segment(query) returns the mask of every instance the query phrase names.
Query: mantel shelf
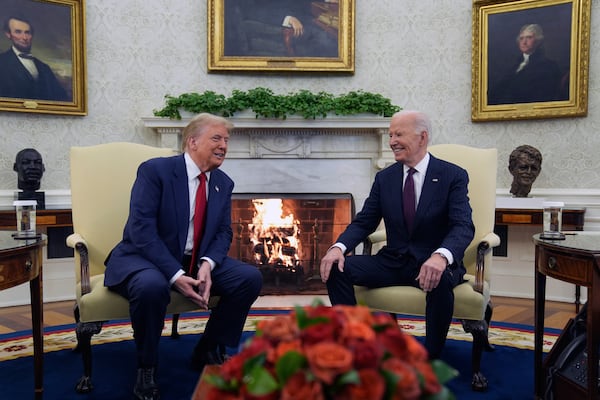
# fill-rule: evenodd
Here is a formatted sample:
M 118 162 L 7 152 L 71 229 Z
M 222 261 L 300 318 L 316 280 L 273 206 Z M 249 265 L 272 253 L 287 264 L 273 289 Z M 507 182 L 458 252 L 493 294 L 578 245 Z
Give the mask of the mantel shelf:
M 346 129 L 372 129 L 376 130 L 381 129 L 388 129 L 391 118 L 368 115 L 359 115 L 357 116 L 333 116 L 325 118 L 313 119 L 307 119 L 295 117 L 289 117 L 286 119 L 272 119 L 248 117 L 233 117 L 227 118 L 233 123 L 236 128 L 245 129 L 250 128 L 273 129 Z M 183 129 L 189 122 L 191 118 L 184 118 L 177 120 L 160 117 L 142 117 L 142 121 L 147 128 L 151 128 L 158 132 L 162 130 L 176 130 Z

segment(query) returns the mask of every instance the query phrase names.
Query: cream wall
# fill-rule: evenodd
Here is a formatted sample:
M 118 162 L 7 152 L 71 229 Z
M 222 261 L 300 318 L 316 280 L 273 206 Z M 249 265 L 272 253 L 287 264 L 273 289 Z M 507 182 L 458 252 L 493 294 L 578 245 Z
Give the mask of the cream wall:
M 598 2 L 592 2 L 591 51 L 589 89 L 589 116 L 582 118 L 511 122 L 475 123 L 470 122 L 471 72 L 471 0 L 356 0 L 356 72 L 353 76 L 317 75 L 206 74 L 206 2 L 198 0 L 86 0 L 87 70 L 89 113 L 86 117 L 56 116 L 0 112 L 0 190 L 16 190 L 16 175 L 12 168 L 16 152 L 25 147 L 34 147 L 42 153 L 46 167 L 41 190 L 69 189 L 68 149 L 72 145 L 88 145 L 118 140 L 156 144 L 155 132 L 143 126 L 140 117 L 152 116 L 152 110 L 162 106 L 164 94 L 211 90 L 227 94 L 233 89 L 247 89 L 265 85 L 280 94 L 304 88 L 339 93 L 359 89 L 382 93 L 404 108 L 419 108 L 433 115 L 435 142 L 452 142 L 499 149 L 498 188 L 509 188 L 510 176 L 506 168 L 509 153 L 519 144 L 529 144 L 538 148 L 544 155 L 543 170 L 534 188 L 600 188 L 600 163 L 596 150 L 600 148 L 599 78 L 600 64 L 598 49 L 600 33 L 596 23 L 600 6 Z
M 68 204 L 69 174 L 68 150 L 71 145 L 89 145 L 114 141 L 126 141 L 157 144 L 157 134 L 142 123 L 141 118 L 152 116 L 152 110 L 162 107 L 164 94 L 211 90 L 228 94 L 234 89 L 246 90 L 258 86 L 270 87 L 278 94 L 305 88 L 339 93 L 360 89 L 381 93 L 403 107 L 425 110 L 433 117 L 435 143 L 451 142 L 499 149 L 498 194 L 508 194 L 511 177 L 506 168 L 509 154 L 519 144 L 536 146 L 544 155 L 543 169 L 531 192 L 538 196 L 559 197 L 569 204 L 587 206 L 586 228 L 600 230 L 600 163 L 597 153 L 600 148 L 600 89 L 599 76 L 600 68 L 598 16 L 600 4 L 592 1 L 591 53 L 589 81 L 589 116 L 584 118 L 507 122 L 471 123 L 470 118 L 471 78 L 471 18 L 472 0 L 356 0 L 356 72 L 353 76 L 329 74 L 206 74 L 206 0 L 86 0 L 87 70 L 89 113 L 86 117 L 54 116 L 0 112 L 0 193 L 8 198 L 17 187 L 16 175 L 12 168 L 16 152 L 25 147 L 34 147 L 42 153 L 46 168 L 41 190 L 54 191 L 63 197 L 58 204 Z M 533 249 L 529 239 L 538 228 L 513 227 L 509 233 L 512 243 L 508 257 L 495 257 L 494 294 L 531 297 L 533 290 Z M 72 298 L 72 259 L 46 260 L 44 275 L 44 297 L 51 301 Z M 23 286 L 0 292 L 0 305 L 24 304 L 28 301 L 27 286 Z M 573 287 L 564 285 L 551 293 L 553 299 L 572 301 Z

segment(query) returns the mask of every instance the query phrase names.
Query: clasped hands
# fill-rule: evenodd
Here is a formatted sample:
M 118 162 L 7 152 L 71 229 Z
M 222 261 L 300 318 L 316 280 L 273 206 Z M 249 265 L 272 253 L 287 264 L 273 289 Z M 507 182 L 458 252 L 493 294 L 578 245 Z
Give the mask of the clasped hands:
M 435 253 L 422 264 L 419 274 L 416 279 L 419 283 L 419 287 L 426 292 L 429 292 L 438 286 L 441 277 L 447 266 L 446 259 L 439 254 Z M 328 280 L 332 269 L 335 263 L 340 272 L 343 272 L 344 268 L 344 262 L 345 258 L 340 247 L 334 246 L 330 248 L 322 259 L 320 265 L 320 272 L 321 278 L 324 283 Z
M 181 275 L 173 284 L 177 290 L 200 307 L 203 309 L 208 310 L 211 286 L 212 286 L 211 271 L 210 264 L 206 261 L 202 261 L 199 267 L 196 279 L 187 275 Z

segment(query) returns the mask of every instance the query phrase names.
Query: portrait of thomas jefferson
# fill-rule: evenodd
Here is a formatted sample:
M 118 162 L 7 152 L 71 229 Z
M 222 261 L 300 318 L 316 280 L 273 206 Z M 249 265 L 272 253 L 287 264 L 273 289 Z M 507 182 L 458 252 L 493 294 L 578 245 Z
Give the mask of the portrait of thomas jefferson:
M 534 8 L 525 10 L 494 14 L 489 17 L 488 44 L 487 58 L 488 72 L 487 105 L 513 104 L 524 104 L 538 102 L 569 100 L 571 17 L 572 4 L 560 4 L 551 6 Z

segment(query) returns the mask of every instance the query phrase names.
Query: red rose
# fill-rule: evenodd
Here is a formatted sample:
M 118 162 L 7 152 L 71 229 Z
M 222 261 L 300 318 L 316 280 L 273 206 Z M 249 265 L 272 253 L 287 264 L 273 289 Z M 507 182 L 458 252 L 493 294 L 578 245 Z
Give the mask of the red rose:
M 405 333 L 404 337 L 406 345 L 407 351 L 406 361 L 411 362 L 428 362 L 428 355 L 427 351 L 423 345 L 413 336 Z
M 379 312 L 373 315 L 373 325 L 385 327 L 391 327 L 398 328 L 398 323 L 389 313 Z
M 220 375 L 226 380 L 230 380 L 235 378 L 240 383 L 243 376 L 243 367 L 246 357 L 240 353 L 229 358 L 226 363 L 223 364 L 220 370 Z
M 264 337 L 276 343 L 282 341 L 286 341 L 294 339 L 298 334 L 298 325 L 288 317 L 281 315 L 269 320 L 261 320 L 257 325 L 257 331 L 260 331 Z
M 382 368 L 396 375 L 398 378 L 396 389 L 393 393 L 392 400 L 417 400 L 421 393 L 418 377 L 413 367 L 409 364 L 397 358 L 391 358 L 384 361 Z
M 348 343 L 348 348 L 352 351 L 354 360 L 354 366 L 356 369 L 371 368 L 376 368 L 379 364 L 383 356 L 383 350 L 379 344 L 375 341 L 369 341 L 367 342 L 363 341 L 355 340 Z
M 272 347 L 271 343 L 265 338 L 260 336 L 259 337 L 255 337 L 249 342 L 246 345 L 238 354 L 245 359 L 253 357 L 259 354 L 268 352 Z
M 338 305 L 339 309 L 340 309 L 345 316 L 347 320 L 352 321 L 361 322 L 371 326 L 374 322 L 374 318 L 372 312 L 369 307 L 357 305 L 358 306 Z
M 270 363 L 276 364 L 279 359 L 285 354 L 291 351 L 295 351 L 302 354 L 302 345 L 301 340 L 297 339 L 292 341 L 286 342 L 281 342 L 273 349 L 269 352 L 267 358 Z
M 305 348 L 306 353 L 311 370 L 317 378 L 328 384 L 332 384 L 337 376 L 348 371 L 352 368 L 353 356 L 349 350 L 339 344 L 332 342 L 322 342 Z
M 336 332 L 333 325 L 327 322 L 323 322 L 307 327 L 301 331 L 300 335 L 302 339 L 303 343 L 308 345 L 313 344 L 319 343 L 325 341 L 336 341 Z
M 357 339 L 367 341 L 371 341 L 375 340 L 376 336 L 375 332 L 370 326 L 363 322 L 350 320 L 342 326 L 341 335 L 342 341 L 346 341 L 350 339 Z
M 309 399 L 314 400 L 325 400 L 322 387 L 320 382 L 316 380 L 308 380 L 304 371 L 302 371 L 293 375 L 286 383 L 281 392 L 281 400 L 305 400 Z
M 360 384 L 354 386 L 353 384 L 345 386 L 343 390 L 339 393 L 334 395 L 334 400 L 378 400 L 383 398 L 385 391 L 385 381 L 376 369 L 363 369 L 358 371 L 359 374 Z
M 425 394 L 434 394 L 440 392 L 442 387 L 437 378 L 430 363 L 426 361 L 420 361 L 413 364 L 417 371 L 423 378 L 423 390 Z
M 208 390 L 206 394 L 205 400 L 243 400 L 244 398 L 239 394 L 234 393 L 227 391 L 221 390 L 213 386 L 211 386 Z
M 377 341 L 381 344 L 384 349 L 392 355 L 400 359 L 406 359 L 408 351 L 406 336 L 401 330 L 397 328 L 388 328 L 382 331 L 377 334 Z

